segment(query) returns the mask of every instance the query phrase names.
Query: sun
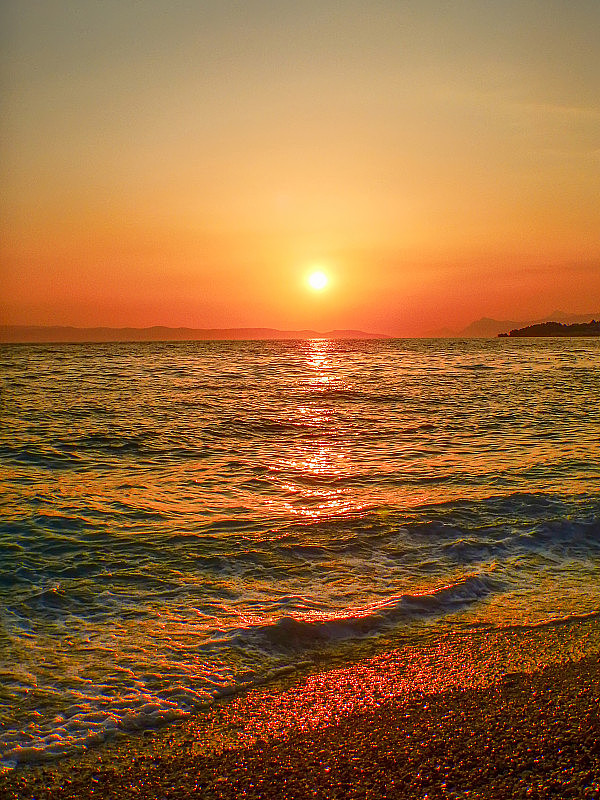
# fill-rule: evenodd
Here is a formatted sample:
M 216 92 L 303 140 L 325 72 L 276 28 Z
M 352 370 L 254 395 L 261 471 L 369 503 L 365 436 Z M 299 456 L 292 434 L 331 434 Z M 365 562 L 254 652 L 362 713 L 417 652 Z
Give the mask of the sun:
M 326 288 L 329 282 L 329 277 L 322 271 L 318 270 L 312 272 L 308 277 L 308 283 L 311 288 L 316 291 L 321 291 Z

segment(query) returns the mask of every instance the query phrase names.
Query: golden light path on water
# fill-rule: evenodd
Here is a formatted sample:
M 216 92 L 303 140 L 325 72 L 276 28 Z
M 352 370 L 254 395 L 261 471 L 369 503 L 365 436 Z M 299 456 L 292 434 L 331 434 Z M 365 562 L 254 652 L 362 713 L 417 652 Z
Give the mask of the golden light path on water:
M 342 486 L 336 489 L 336 483 L 350 476 L 352 468 L 349 452 L 351 444 L 338 433 L 335 444 L 329 443 L 327 434 L 332 424 L 332 411 L 317 401 L 308 406 L 300 402 L 294 409 L 296 420 L 301 424 L 310 424 L 311 437 L 296 444 L 292 451 L 279 458 L 271 468 L 273 472 L 284 475 L 297 474 L 298 480 L 282 480 L 281 489 L 294 497 L 294 502 L 284 503 L 284 510 L 291 515 L 312 520 L 332 519 L 339 515 L 360 512 L 362 506 L 353 501 L 351 488 Z M 324 392 L 339 382 L 335 373 L 336 364 L 331 355 L 331 341 L 326 339 L 311 339 L 306 342 L 304 356 L 308 374 L 298 387 L 299 393 L 308 389 L 315 393 Z

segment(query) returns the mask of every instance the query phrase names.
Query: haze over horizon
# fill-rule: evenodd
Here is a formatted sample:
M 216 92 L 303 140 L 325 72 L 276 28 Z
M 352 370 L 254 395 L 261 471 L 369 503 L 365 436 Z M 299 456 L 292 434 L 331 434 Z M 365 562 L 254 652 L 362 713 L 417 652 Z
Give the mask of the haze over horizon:
M 600 5 L 593 0 L 505 0 L 501 2 L 312 2 L 289 4 L 255 0 L 245 3 L 147 0 L 144 4 L 55 0 L 23 4 L 8 0 L 2 10 L 3 165 L 1 325 L 317 329 L 355 329 L 401 336 L 421 335 L 436 328 L 462 329 L 480 317 L 535 321 L 556 308 L 577 315 L 600 306 L 600 100 L 598 96 Z M 327 276 L 327 285 L 310 288 L 308 276 L 318 270 Z

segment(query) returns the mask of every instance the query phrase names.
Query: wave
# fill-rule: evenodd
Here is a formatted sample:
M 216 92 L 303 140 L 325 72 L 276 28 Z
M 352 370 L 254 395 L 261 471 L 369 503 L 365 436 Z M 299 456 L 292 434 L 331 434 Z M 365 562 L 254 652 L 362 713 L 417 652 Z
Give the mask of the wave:
M 258 645 L 262 642 L 280 651 L 306 649 L 327 641 L 336 642 L 343 640 L 374 636 L 401 623 L 448 614 L 475 603 L 501 588 L 501 583 L 489 574 L 481 573 L 467 576 L 457 582 L 421 592 L 400 594 L 362 607 L 335 612 L 311 612 L 304 616 L 283 616 L 275 621 L 261 622 L 256 625 L 239 629 L 227 635 L 229 645 L 238 646 Z
M 327 401 L 344 401 L 364 403 L 385 404 L 405 403 L 410 399 L 404 392 L 376 392 L 357 389 L 352 389 L 341 387 L 316 387 L 297 395 L 297 398 L 308 401 L 314 400 Z
M 498 368 L 494 365 L 482 363 L 474 363 L 472 364 L 461 364 L 457 365 L 459 369 L 474 371 L 480 371 L 493 370 Z
M 82 458 L 79 454 L 72 452 L 66 452 L 53 447 L 16 446 L 6 445 L 0 448 L 0 461 L 4 461 L 11 465 L 37 468 L 52 471 L 66 470 L 80 468 L 82 464 Z

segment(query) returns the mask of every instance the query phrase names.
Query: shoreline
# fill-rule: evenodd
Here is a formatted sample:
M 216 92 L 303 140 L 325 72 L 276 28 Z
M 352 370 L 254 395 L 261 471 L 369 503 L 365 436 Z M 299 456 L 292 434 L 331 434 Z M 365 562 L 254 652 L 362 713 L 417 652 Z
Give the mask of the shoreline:
M 506 672 L 484 685 L 439 687 L 431 691 L 407 690 L 397 665 L 391 662 L 379 688 L 364 681 L 386 668 L 376 659 L 339 670 L 317 673 L 280 686 L 258 689 L 214 707 L 197 719 L 158 731 L 152 736 L 118 741 L 81 755 L 41 766 L 20 768 L 0 777 L 0 797 L 12 800 L 147 798 L 308 798 L 463 798 L 487 800 L 520 797 L 545 798 L 600 798 L 600 664 L 598 652 L 575 661 L 549 665 L 532 672 Z

